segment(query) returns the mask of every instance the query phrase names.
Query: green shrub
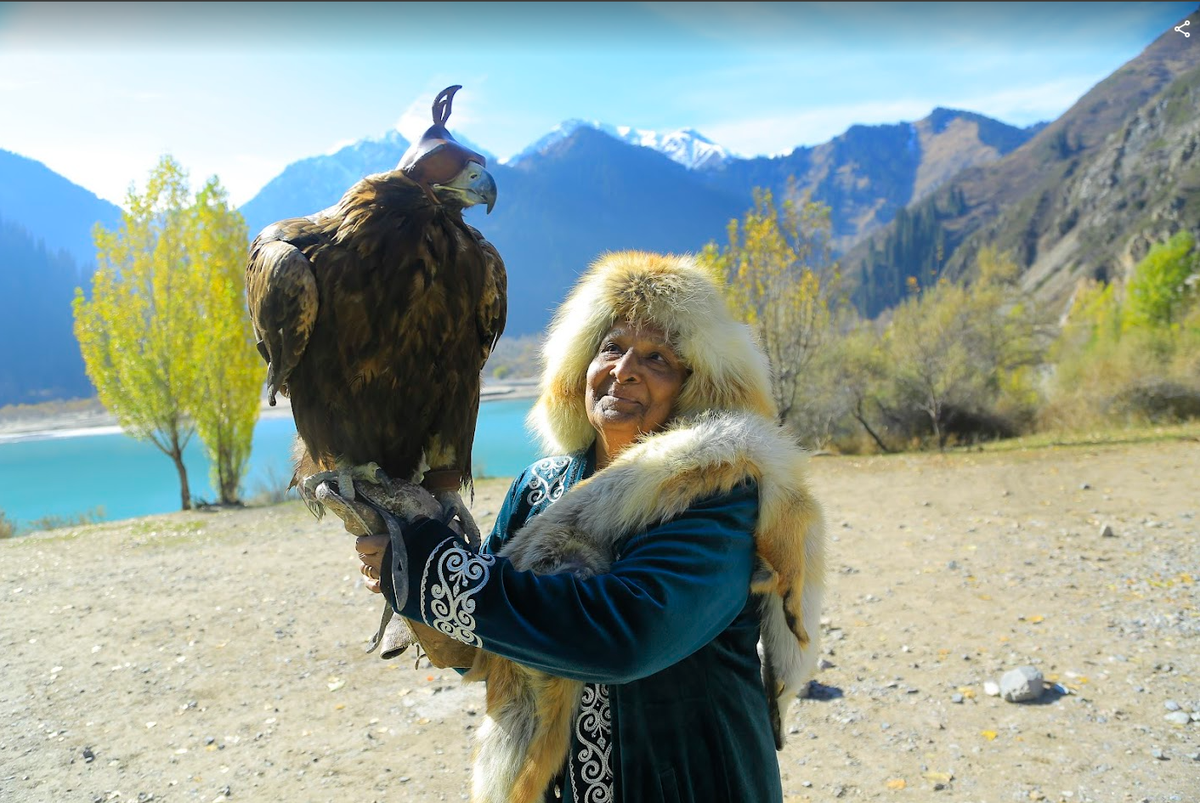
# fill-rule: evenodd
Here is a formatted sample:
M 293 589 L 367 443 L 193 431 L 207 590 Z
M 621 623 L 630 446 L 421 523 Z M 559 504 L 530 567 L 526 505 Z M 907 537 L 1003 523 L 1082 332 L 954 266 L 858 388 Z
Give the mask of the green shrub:
M 28 531 L 44 531 L 96 523 L 104 520 L 104 507 L 97 507 L 85 512 L 63 516 L 46 516 L 30 521 L 24 529 Z
M 294 488 L 289 488 L 292 477 L 288 474 L 278 472 L 273 466 L 269 466 L 266 471 L 266 478 L 257 482 L 248 501 L 248 505 L 259 506 L 268 506 L 282 503 L 290 499 L 298 498 L 298 494 Z

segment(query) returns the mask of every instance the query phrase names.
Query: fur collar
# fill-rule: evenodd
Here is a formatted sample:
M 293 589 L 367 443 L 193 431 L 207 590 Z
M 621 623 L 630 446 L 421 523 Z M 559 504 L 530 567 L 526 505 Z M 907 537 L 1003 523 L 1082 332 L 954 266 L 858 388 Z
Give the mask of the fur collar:
M 790 704 L 815 671 L 824 573 L 824 523 L 821 509 L 808 490 L 804 472 L 806 456 L 784 429 L 753 412 L 708 413 L 686 419 L 627 448 L 611 465 L 577 484 L 516 533 L 500 552 L 517 568 L 546 573 L 572 571 L 584 576 L 607 572 L 622 539 L 675 516 L 703 497 L 728 490 L 750 477 L 758 482 L 760 506 L 755 535 L 759 564 L 750 588 L 761 597 L 762 626 L 758 649 L 777 749 L 783 746 L 783 720 Z M 583 683 L 546 675 L 481 650 L 465 680 L 487 680 L 487 715 L 476 750 L 473 801 L 534 803 L 566 758 Z
M 807 455 L 783 428 L 753 413 L 705 413 L 682 421 L 629 447 L 607 468 L 577 485 L 514 536 L 503 552 L 518 568 L 598 574 L 608 569 L 619 540 L 677 516 L 700 498 L 729 491 L 748 477 L 758 482 L 761 508 L 755 535 L 760 564 L 751 589 L 762 596 L 763 619 L 760 652 L 764 665 L 764 681 L 779 704 L 778 718 L 815 671 L 824 570 L 824 526 L 821 508 L 808 490 L 805 474 Z M 782 746 L 782 733 L 777 729 L 776 742 Z

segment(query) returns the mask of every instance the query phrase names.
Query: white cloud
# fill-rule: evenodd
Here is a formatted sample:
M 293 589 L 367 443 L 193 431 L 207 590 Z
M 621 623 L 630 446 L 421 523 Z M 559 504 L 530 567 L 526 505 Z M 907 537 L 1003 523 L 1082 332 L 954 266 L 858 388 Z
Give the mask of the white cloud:
M 433 124 L 432 109 L 435 98 L 448 84 L 439 84 L 437 87 L 423 92 L 408 105 L 395 124 L 395 128 L 410 142 L 416 142 L 426 130 Z M 451 114 L 447 127 L 452 133 L 460 128 L 473 125 L 478 122 L 471 110 L 472 93 L 464 87 L 455 93 L 452 99 Z
M 1080 76 L 985 94 L 966 94 L 955 97 L 915 97 L 818 107 L 722 121 L 710 121 L 696 126 L 703 134 L 741 156 L 780 155 L 789 153 L 798 146 L 815 146 L 838 136 L 854 124 L 875 125 L 917 121 L 926 116 L 937 106 L 979 113 L 1012 125 L 1022 126 L 1058 118 L 1098 82 L 1099 78 Z
M 395 127 L 409 142 L 415 142 L 431 124 L 431 107 L 429 102 L 423 100 L 419 101 L 414 100 L 404 111 L 396 122 Z
M 825 142 L 842 133 L 853 124 L 882 124 L 916 120 L 928 114 L 935 105 L 923 100 L 907 99 L 901 100 L 832 106 L 786 112 L 753 118 L 742 118 L 735 121 L 706 123 L 696 127 L 706 136 L 741 156 L 778 155 L 789 153 L 797 146 L 811 146 Z
M 1008 89 L 999 92 L 971 95 L 945 101 L 939 105 L 973 111 L 1017 125 L 1025 125 L 1039 121 L 1057 119 L 1105 76 L 1075 76 L 1045 83 Z
M 354 144 L 360 139 L 346 138 L 335 142 L 324 151 L 324 155 L 333 155 L 344 148 Z

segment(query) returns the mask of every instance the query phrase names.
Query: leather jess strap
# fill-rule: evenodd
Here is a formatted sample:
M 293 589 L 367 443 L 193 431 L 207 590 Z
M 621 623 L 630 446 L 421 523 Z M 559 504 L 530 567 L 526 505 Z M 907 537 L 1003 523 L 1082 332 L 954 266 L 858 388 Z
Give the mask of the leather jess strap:
M 424 488 L 432 493 L 443 491 L 456 491 L 460 488 L 462 483 L 460 471 L 453 469 L 433 470 L 424 473 L 421 484 Z

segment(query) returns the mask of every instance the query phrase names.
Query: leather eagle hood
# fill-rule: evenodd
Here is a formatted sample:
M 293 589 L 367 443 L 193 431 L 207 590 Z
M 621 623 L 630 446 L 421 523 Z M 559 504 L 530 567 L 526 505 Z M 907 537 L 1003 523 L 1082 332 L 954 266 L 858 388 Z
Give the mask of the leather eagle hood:
M 462 86 L 454 85 L 443 90 L 435 99 L 432 109 L 433 124 L 423 133 L 422 137 L 410 146 L 397 166 L 398 170 L 425 187 L 449 181 L 465 168 L 468 162 L 475 162 L 486 168 L 487 161 L 484 156 L 464 146 L 455 139 L 446 127 L 452 108 L 453 97 Z

